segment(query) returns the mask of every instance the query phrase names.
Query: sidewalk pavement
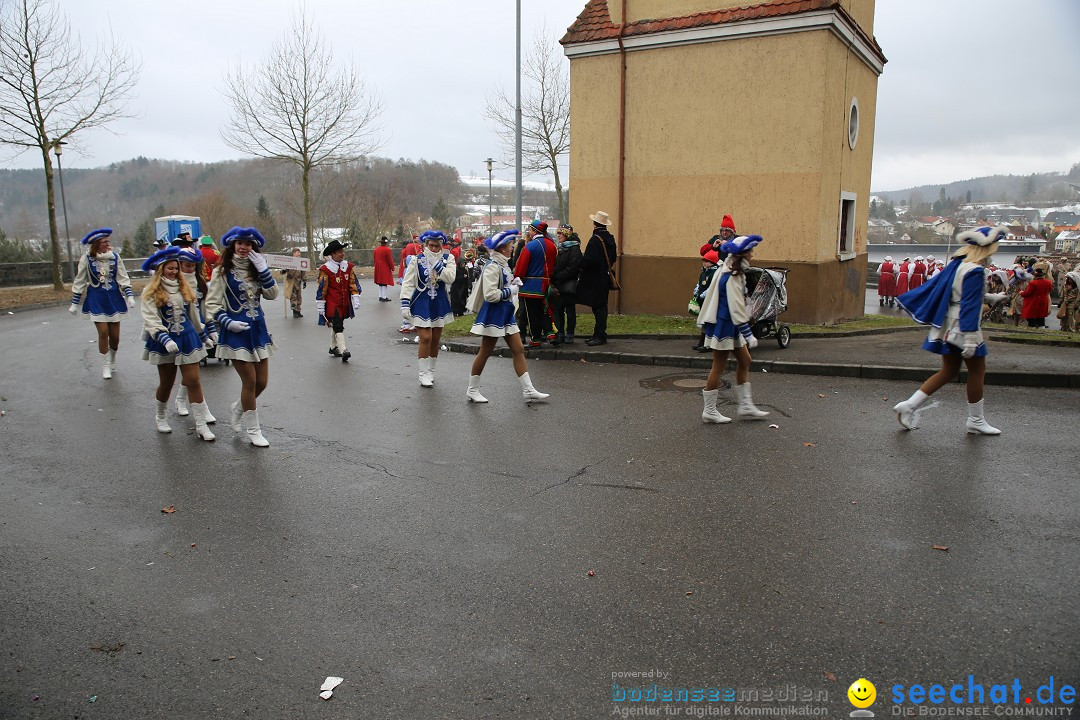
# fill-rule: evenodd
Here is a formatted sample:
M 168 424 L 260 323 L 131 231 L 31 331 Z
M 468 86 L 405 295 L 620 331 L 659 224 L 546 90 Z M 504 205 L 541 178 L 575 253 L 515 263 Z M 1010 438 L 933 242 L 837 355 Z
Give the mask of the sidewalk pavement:
M 941 366 L 939 357 L 920 348 L 927 331 L 919 326 L 869 334 L 847 335 L 816 333 L 812 337 L 793 334 L 788 348 L 780 349 L 774 338 L 765 339 L 751 352 L 753 359 L 752 371 L 842 377 L 922 381 Z M 692 349 L 697 336 L 610 336 L 607 345 L 588 347 L 580 337 L 574 344 L 527 350 L 527 358 L 567 360 L 581 362 L 666 366 L 707 370 L 711 365 L 711 353 L 698 353 Z M 986 384 L 1080 389 L 1080 348 L 998 341 L 990 333 Z M 443 340 L 449 351 L 475 354 L 479 345 L 479 337 L 470 336 Z M 511 353 L 500 342 L 495 353 L 507 358 Z M 734 368 L 734 361 L 729 358 L 729 368 Z M 966 371 L 962 371 L 961 380 L 966 379 Z

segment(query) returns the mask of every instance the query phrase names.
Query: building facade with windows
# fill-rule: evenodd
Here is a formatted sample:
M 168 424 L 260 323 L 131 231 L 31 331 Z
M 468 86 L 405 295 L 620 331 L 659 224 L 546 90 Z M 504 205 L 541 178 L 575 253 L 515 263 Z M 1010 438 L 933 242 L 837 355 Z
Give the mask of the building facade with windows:
M 761 234 L 766 241 L 755 250 L 755 264 L 788 267 L 789 321 L 824 323 L 862 315 L 867 268 L 866 242 L 877 86 L 886 59 L 873 36 L 874 0 L 774 0 L 745 7 L 745 0 L 590 0 L 561 41 L 570 62 L 571 94 L 570 204 L 574 226 L 591 227 L 587 215 L 601 209 L 609 213 L 620 248 L 619 274 L 623 290 L 613 298 L 621 312 L 683 313 L 700 266 L 698 248 L 718 231 L 723 214 L 733 214 L 739 234 Z

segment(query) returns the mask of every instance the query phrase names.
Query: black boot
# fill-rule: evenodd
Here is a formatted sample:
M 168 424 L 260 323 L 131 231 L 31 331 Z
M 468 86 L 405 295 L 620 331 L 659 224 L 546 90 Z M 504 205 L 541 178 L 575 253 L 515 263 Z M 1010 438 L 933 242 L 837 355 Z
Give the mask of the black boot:
M 296 318 L 302 318 L 303 316 L 299 309 L 293 309 L 293 317 Z
M 351 352 L 346 349 L 340 355 L 343 363 L 347 363 L 351 356 Z
M 336 347 L 331 347 L 328 351 L 330 355 L 332 355 L 336 357 L 341 357 L 341 354 Z

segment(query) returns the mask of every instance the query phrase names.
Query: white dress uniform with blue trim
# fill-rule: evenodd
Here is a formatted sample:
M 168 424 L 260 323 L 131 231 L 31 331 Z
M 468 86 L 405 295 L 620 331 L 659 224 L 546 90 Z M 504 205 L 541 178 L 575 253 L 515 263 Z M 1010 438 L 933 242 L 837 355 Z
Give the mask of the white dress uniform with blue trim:
M 402 309 L 407 310 L 412 317 L 411 324 L 416 327 L 443 327 L 454 320 L 448 293 L 448 286 L 455 280 L 457 267 L 453 256 L 448 252 L 432 253 L 426 248 L 416 256 L 415 261 L 409 263 L 404 274 L 400 296 Z M 428 231 L 419 238 L 422 244 L 427 237 L 442 236 L 445 240 L 445 234 Z
M 736 263 L 744 264 L 743 260 L 735 255 L 754 248 L 762 241 L 761 236 L 738 236 L 721 247 L 729 254 L 711 283 L 699 310 L 697 321 L 705 333 L 705 346 L 713 350 L 733 350 L 747 345 L 752 333 L 746 302 L 746 290 L 745 267 L 741 267 L 739 273 L 734 273 Z
M 477 315 L 470 332 L 475 335 L 501 337 L 521 333 L 516 321 L 517 297 L 512 293 L 510 285 L 513 280 L 513 274 L 509 267 L 509 260 L 500 253 L 492 251 L 488 262 L 484 267 L 478 283 L 469 299 L 470 311 Z
M 206 314 L 215 320 L 219 329 L 218 344 L 216 354 L 217 358 L 256 362 L 269 358 L 276 350 L 266 325 L 265 315 L 261 306 L 261 298 L 273 299 L 277 298 L 277 287 L 268 267 L 258 271 L 256 280 L 250 275 L 251 261 L 234 255 L 231 269 L 226 271 L 222 264 L 215 268 L 209 285 L 205 307 Z M 232 229 L 222 236 L 222 243 L 227 245 L 238 239 L 250 240 L 261 248 L 266 242 L 254 228 L 237 228 Z M 248 325 L 246 329 L 233 323 L 239 322 Z
M 82 305 L 82 314 L 89 316 L 92 321 L 110 323 L 119 322 L 122 316 L 126 315 L 129 305 L 127 298 L 133 298 L 134 294 L 124 263 L 117 252 L 112 251 L 92 257 L 87 253 L 80 257 L 78 268 L 73 284 L 72 306 Z M 111 236 L 112 228 L 102 228 L 91 232 L 82 239 L 81 244 L 88 245 L 99 238 Z

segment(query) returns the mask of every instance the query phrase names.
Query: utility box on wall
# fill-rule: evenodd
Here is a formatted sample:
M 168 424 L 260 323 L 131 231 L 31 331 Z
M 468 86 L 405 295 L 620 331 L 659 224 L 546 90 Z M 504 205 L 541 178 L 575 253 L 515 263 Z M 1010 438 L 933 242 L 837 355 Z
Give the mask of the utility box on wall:
M 200 218 L 194 216 L 172 215 L 163 217 L 155 218 L 155 236 L 157 240 L 163 240 L 168 244 L 182 232 L 189 232 L 193 240 L 197 240 L 202 235 Z

